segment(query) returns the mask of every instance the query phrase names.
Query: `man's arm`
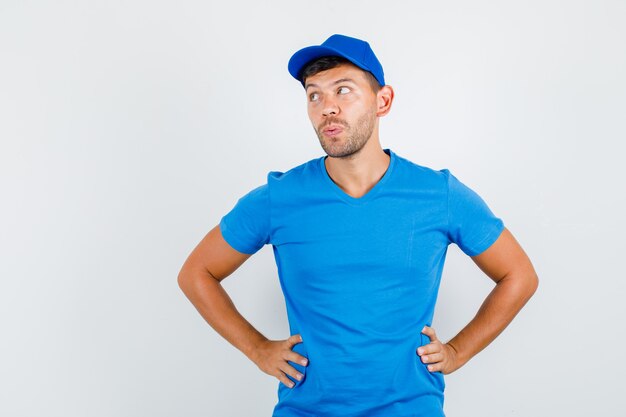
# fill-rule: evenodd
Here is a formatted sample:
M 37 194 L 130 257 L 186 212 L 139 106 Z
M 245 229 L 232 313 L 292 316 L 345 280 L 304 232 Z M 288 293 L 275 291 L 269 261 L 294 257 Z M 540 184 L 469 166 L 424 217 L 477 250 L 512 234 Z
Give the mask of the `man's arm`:
M 267 339 L 259 332 L 239 313 L 231 299 L 221 285 L 221 281 L 230 275 L 251 256 L 234 249 L 225 241 L 217 225 L 205 236 L 188 257 L 178 275 L 178 283 L 180 288 L 202 316 L 219 334 L 251 359 L 256 345 Z
M 425 363 L 432 363 L 432 371 L 441 371 L 445 374 L 451 373 L 462 366 L 492 342 L 508 325 L 532 296 L 538 287 L 538 277 L 529 258 L 509 230 L 505 228 L 497 240 L 484 252 L 471 258 L 482 271 L 497 284 L 486 298 L 474 318 L 454 337 L 443 345 L 437 340 L 433 329 L 428 327 L 425 332 L 431 339 L 431 343 L 421 348 L 426 359 L 418 352 Z
M 293 335 L 284 341 L 275 341 L 269 340 L 250 324 L 239 312 L 222 286 L 221 281 L 230 275 L 251 256 L 236 250 L 227 243 L 223 237 L 218 224 L 205 236 L 188 257 L 178 275 L 178 285 L 202 316 L 218 333 L 255 363 L 262 371 L 277 378 L 287 385 L 292 385 L 285 372 L 297 379 L 298 371 L 286 362 L 301 362 L 304 358 L 290 349 L 295 344 L 301 342 L 300 335 Z

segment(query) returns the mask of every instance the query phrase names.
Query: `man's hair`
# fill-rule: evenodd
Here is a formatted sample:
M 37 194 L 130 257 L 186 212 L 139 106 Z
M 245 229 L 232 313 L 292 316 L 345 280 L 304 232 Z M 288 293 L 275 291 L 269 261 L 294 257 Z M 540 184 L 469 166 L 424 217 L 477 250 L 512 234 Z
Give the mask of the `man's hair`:
M 321 72 L 338 66 L 345 63 L 353 65 L 349 60 L 339 56 L 325 56 L 314 60 L 307 64 L 306 64 L 301 73 L 300 77 L 303 83 L 309 77 Z M 357 67 L 363 71 L 374 93 L 377 93 L 381 88 L 381 86 L 371 72 L 362 69 Z

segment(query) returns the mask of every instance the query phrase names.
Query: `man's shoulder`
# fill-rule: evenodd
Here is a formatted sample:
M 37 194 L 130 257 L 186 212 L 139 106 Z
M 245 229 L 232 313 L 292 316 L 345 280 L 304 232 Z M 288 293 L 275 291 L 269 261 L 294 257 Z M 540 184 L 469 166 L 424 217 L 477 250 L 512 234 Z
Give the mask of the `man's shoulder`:
M 285 171 L 275 170 L 269 172 L 267 176 L 268 180 L 268 183 L 283 183 L 287 184 L 300 182 L 309 178 L 315 174 L 315 170 L 319 167 L 321 157 L 316 157 L 291 168 Z
M 405 178 L 411 179 L 413 181 L 417 180 L 422 181 L 433 182 L 439 185 L 447 183 L 447 178 L 449 174 L 449 170 L 446 168 L 437 169 L 424 164 L 420 164 L 402 156 L 395 154 L 398 161 L 399 170 L 404 174 Z

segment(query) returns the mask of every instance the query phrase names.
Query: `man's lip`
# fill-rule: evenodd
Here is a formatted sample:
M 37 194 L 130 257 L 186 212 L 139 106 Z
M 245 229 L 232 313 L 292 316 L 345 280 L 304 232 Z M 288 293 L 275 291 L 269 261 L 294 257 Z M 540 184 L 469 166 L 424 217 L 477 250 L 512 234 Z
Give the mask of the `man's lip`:
M 342 131 L 343 129 L 343 127 L 336 125 L 332 125 L 327 127 L 322 130 L 323 132 L 328 134 L 331 133 L 338 133 Z

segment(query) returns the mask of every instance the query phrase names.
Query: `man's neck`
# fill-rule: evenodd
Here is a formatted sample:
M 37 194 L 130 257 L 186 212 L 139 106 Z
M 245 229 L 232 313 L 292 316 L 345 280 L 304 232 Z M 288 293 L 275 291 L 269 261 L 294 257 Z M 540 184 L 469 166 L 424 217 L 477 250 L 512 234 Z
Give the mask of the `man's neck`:
M 390 156 L 382 148 L 377 140 L 371 137 L 367 144 L 358 153 L 354 154 L 349 158 L 334 158 L 329 156 L 325 158 L 325 164 L 328 174 L 335 183 L 345 192 L 353 197 L 358 198 L 366 194 L 384 175 L 390 164 Z

